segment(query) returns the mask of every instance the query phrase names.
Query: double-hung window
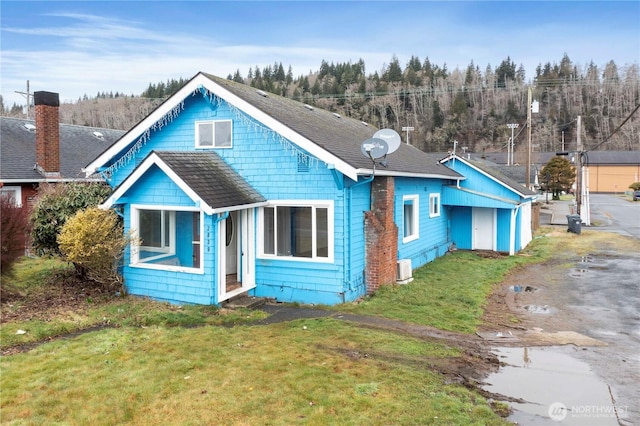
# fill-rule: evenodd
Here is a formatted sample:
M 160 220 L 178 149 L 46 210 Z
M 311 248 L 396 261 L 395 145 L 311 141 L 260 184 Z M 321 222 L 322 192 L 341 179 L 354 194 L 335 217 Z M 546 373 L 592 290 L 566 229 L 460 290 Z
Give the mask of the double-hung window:
M 318 261 L 333 261 L 333 201 L 304 201 L 302 202 L 280 202 L 261 209 L 260 221 L 261 229 L 260 256 L 266 258 L 274 257 L 292 259 L 310 259 Z
M 429 197 L 429 216 L 432 217 L 436 217 L 440 216 L 440 194 L 438 193 L 431 193 Z
M 195 144 L 196 148 L 232 148 L 232 120 L 210 120 L 208 121 L 196 121 L 195 126 Z
M 133 205 L 131 213 L 131 227 L 135 232 L 131 254 L 131 264 L 158 269 L 164 269 L 187 268 L 200 269 L 202 244 L 201 239 L 201 212 L 192 210 L 169 209 L 150 206 L 139 206 Z
M 419 238 L 419 195 L 405 195 L 403 198 L 403 243 L 406 243 L 415 240 Z

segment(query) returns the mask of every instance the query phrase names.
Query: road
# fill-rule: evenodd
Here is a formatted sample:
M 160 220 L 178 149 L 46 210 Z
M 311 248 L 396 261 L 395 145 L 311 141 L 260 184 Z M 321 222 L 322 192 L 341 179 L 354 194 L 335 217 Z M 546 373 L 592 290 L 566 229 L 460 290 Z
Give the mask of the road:
M 590 194 L 591 218 L 591 222 L 595 229 L 615 232 L 634 237 L 640 239 L 640 201 L 634 202 L 625 197 L 606 194 Z
M 563 330 L 571 330 L 602 342 L 603 346 L 582 347 L 570 345 L 535 348 L 500 348 L 499 354 L 507 364 L 500 376 L 489 378 L 495 385 L 493 390 L 514 397 L 521 397 L 530 403 L 515 406 L 516 411 L 510 419 L 524 425 L 640 425 L 640 251 L 636 242 L 624 248 L 613 244 L 597 248 L 586 256 L 570 259 L 572 266 L 568 273 L 560 267 L 539 270 L 542 301 L 549 306 L 550 315 L 539 317 L 540 326 L 545 327 L 553 321 L 560 322 Z M 633 202 L 623 196 L 592 194 L 591 199 L 591 226 L 584 229 L 617 233 L 640 241 L 640 202 Z M 570 411 L 554 412 L 563 415 L 563 419 L 553 418 L 554 406 L 561 403 Z M 613 406 L 617 413 L 608 412 Z

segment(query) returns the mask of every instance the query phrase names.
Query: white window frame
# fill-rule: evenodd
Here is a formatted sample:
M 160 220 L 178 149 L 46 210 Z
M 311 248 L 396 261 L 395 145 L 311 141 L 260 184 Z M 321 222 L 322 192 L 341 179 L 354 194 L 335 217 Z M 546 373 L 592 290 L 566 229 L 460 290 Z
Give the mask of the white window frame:
M 22 195 L 21 186 L 2 186 L 0 189 L 0 195 L 10 195 L 13 199 L 15 207 L 20 208 L 22 207 Z
M 204 229 L 204 221 L 203 212 L 197 208 L 191 208 L 183 206 L 165 206 L 132 204 L 130 214 L 130 229 L 132 232 L 132 236 L 130 248 L 130 257 L 129 266 L 138 268 L 203 273 L 204 247 L 203 241 Z M 199 244 L 199 254 L 200 264 L 198 268 L 193 267 L 177 265 L 157 263 L 150 263 L 159 259 L 172 257 L 176 255 L 176 212 L 199 212 L 200 241 L 192 241 L 192 245 Z M 164 239 L 165 229 L 162 229 L 162 240 L 161 247 L 145 247 L 145 250 L 158 253 L 158 255 L 147 257 L 142 260 L 139 257 L 140 248 L 139 221 L 139 215 L 141 210 L 153 210 L 163 212 L 162 217 L 162 223 L 164 224 L 165 215 L 169 213 L 169 235 L 174 237 L 169 239 L 168 245 Z
M 233 147 L 233 124 L 232 120 L 204 120 L 200 121 L 195 121 L 195 147 L 201 149 L 228 149 Z M 218 124 L 229 124 L 229 141 L 228 145 L 222 145 L 216 141 L 216 128 Z M 212 140 L 210 145 L 208 144 L 204 145 L 200 143 L 200 134 L 201 126 L 205 125 L 211 125 Z
M 334 263 L 334 201 L 330 200 L 280 200 L 278 201 L 270 202 L 267 206 L 260 208 L 258 218 L 259 230 L 257 233 L 258 250 L 257 257 L 263 259 L 273 259 L 300 262 Z M 291 255 L 286 256 L 277 254 L 277 207 L 310 207 L 312 210 L 312 242 L 311 257 L 298 257 Z M 327 257 L 323 257 L 317 256 L 317 235 L 316 212 L 319 207 L 327 210 L 327 245 L 328 243 Z M 264 207 L 274 208 L 274 254 L 264 252 L 264 232 L 265 228 Z
M 429 196 L 429 217 L 431 218 L 435 217 L 439 217 L 441 214 L 440 193 L 431 193 Z
M 402 221 L 403 243 L 411 242 L 419 238 L 419 195 L 415 194 L 410 195 L 403 195 L 402 206 Z M 408 204 L 412 206 L 412 215 L 410 224 L 406 223 L 406 219 L 405 208 Z M 407 225 L 409 225 L 411 233 L 407 235 Z

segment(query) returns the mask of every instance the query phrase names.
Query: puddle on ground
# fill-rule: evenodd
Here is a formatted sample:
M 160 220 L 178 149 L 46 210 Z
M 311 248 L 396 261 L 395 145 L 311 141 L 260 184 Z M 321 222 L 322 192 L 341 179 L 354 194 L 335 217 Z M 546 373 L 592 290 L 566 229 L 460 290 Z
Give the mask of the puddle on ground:
M 497 373 L 491 374 L 483 387 L 487 391 L 527 401 L 526 403 L 509 403 L 514 411 L 508 420 L 527 425 L 578 425 L 582 426 L 595 425 L 601 426 L 618 425 L 616 410 L 622 418 L 626 407 L 615 407 L 612 402 L 609 387 L 594 374 L 588 364 L 560 352 L 560 348 L 548 347 L 534 348 L 495 348 L 494 352 L 504 364 Z
M 547 304 L 543 306 L 535 305 L 528 305 L 524 307 L 528 312 L 536 314 L 548 314 L 550 313 L 550 309 Z

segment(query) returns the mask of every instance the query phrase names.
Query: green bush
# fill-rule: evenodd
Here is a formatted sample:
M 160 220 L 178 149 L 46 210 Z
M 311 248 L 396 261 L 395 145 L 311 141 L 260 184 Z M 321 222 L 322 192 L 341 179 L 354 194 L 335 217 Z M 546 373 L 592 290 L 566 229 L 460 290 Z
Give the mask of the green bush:
M 67 220 L 58 237 L 59 248 L 64 259 L 74 264 L 77 274 L 83 279 L 88 279 L 100 285 L 106 289 L 120 289 L 122 285 L 122 280 L 117 271 L 118 264 L 123 255 L 124 249 L 131 239 L 124 235 L 122 222 L 116 213 L 112 210 L 102 210 L 96 207 L 92 207 L 78 212 Z
M 640 190 L 640 182 L 635 182 L 630 185 L 629 184 L 629 188 L 635 191 L 638 190 Z
M 86 183 L 72 182 L 72 183 L 52 185 L 41 185 L 38 191 L 38 197 L 30 218 L 32 243 L 34 251 L 39 255 L 50 254 L 59 255 L 60 251 L 58 245 L 57 238 L 66 220 L 77 212 L 88 207 L 96 206 L 104 201 L 112 191 L 109 186 L 99 183 Z

